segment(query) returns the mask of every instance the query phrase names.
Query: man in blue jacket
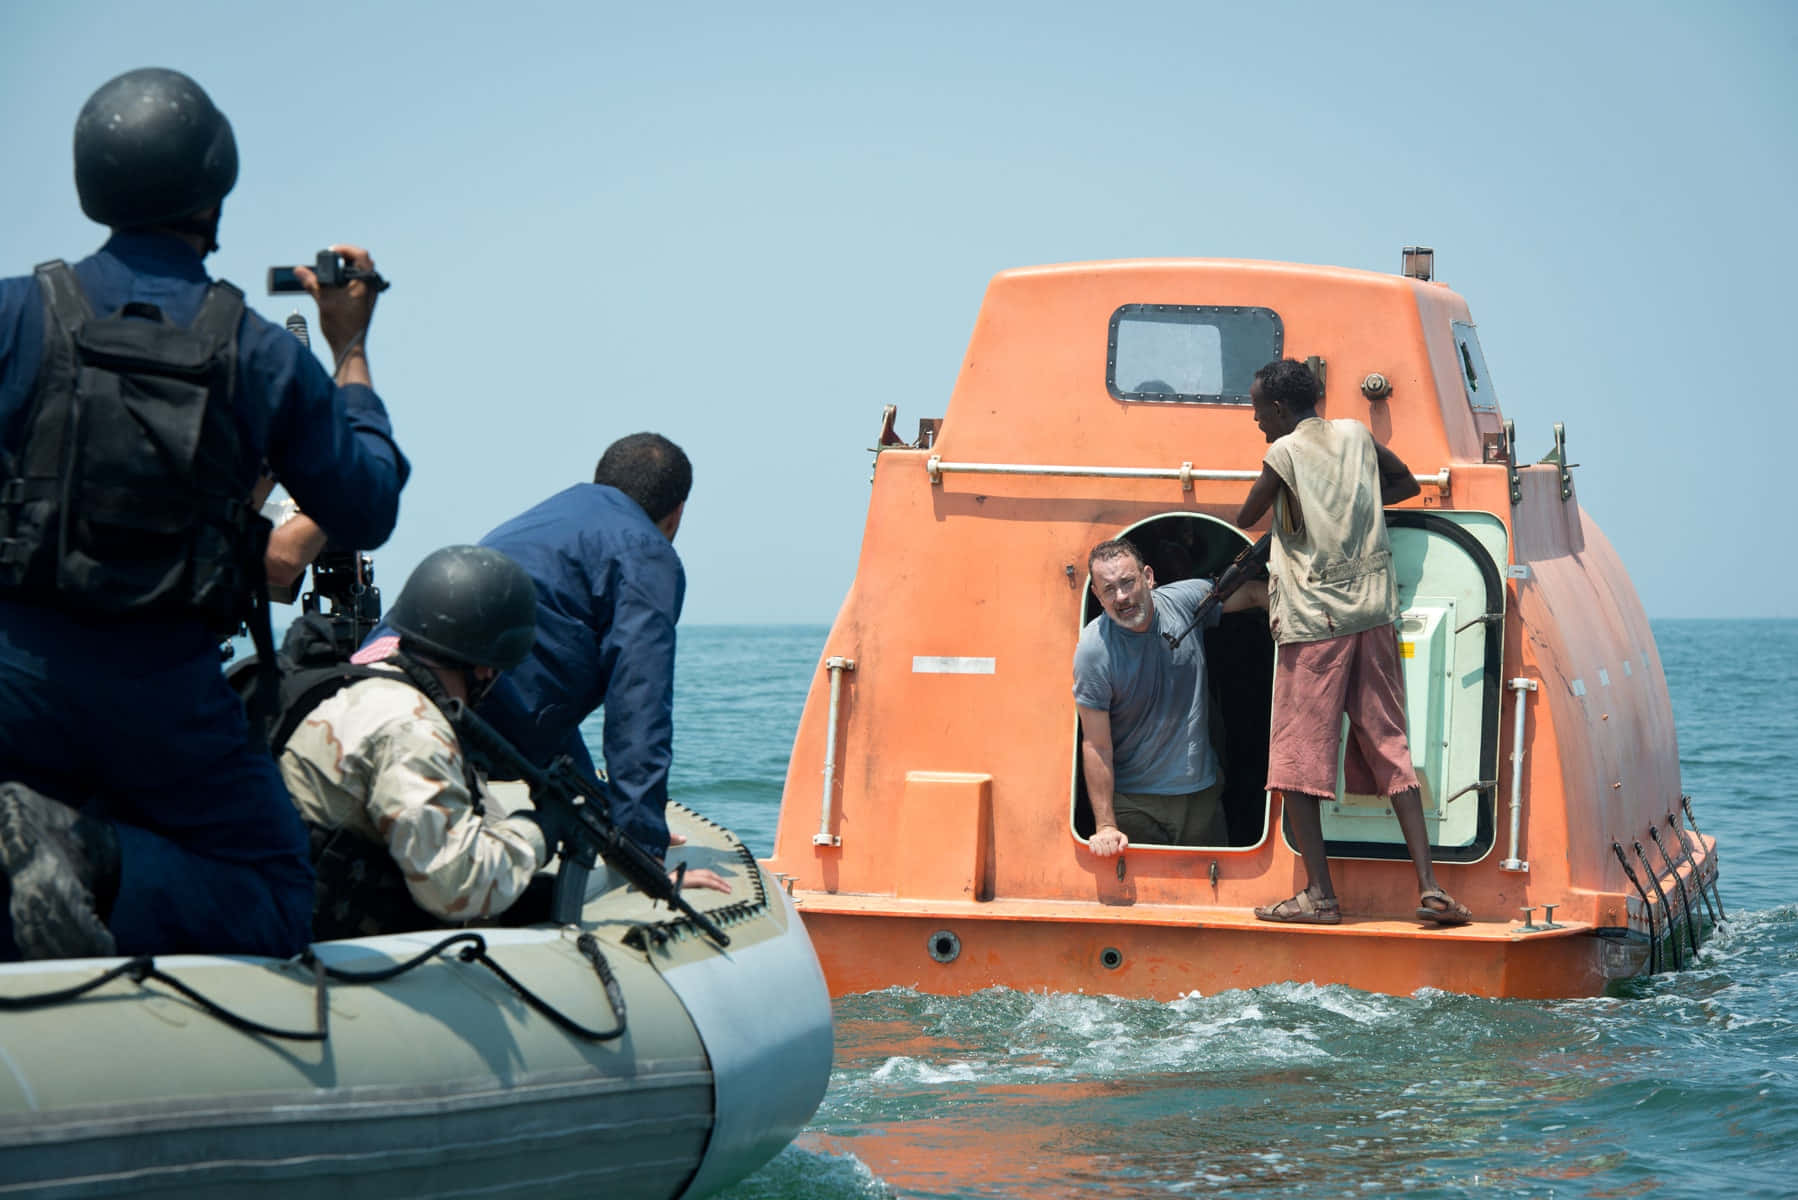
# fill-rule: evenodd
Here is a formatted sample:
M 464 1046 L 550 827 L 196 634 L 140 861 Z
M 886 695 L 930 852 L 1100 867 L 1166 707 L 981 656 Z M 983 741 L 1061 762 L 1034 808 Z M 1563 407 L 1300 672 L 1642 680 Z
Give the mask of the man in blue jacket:
M 520 562 L 536 583 L 539 602 L 537 636 L 531 655 L 501 679 L 481 710 L 523 753 L 539 762 L 565 752 L 587 769 L 592 763 L 579 728 L 585 718 L 604 703 L 603 753 L 614 800 L 613 820 L 652 854 L 662 857 L 670 844 L 665 815 L 671 748 L 676 626 L 684 597 L 685 571 L 671 543 L 680 524 L 693 475 L 681 448 L 659 434 L 639 432 L 610 445 L 597 464 L 593 484 L 575 484 L 492 531 L 481 542 Z
M 182 952 L 293 955 L 308 943 L 312 894 L 307 838 L 272 759 L 255 741 L 218 662 L 221 590 L 248 599 L 261 587 L 260 528 L 241 506 L 264 463 L 319 525 L 341 543 L 371 549 L 389 536 L 408 469 L 371 382 L 364 342 L 379 277 L 322 289 L 312 272 L 301 272 L 338 367 L 335 382 L 294 337 L 244 307 L 237 289 L 211 283 L 203 265 L 238 168 L 231 125 L 194 81 L 174 71 L 143 69 L 110 80 L 90 98 L 75 126 L 76 185 L 84 213 L 114 231 L 101 250 L 71 268 L 0 280 L 0 796 L 0 886 L 11 922 L 0 921 L 0 958 Z M 184 379 L 166 347 L 202 345 L 215 332 L 204 373 Z M 107 354 L 107 340 L 154 348 L 148 372 Z M 126 577 L 159 580 L 130 596 L 95 581 Z M 351 269 L 373 276 L 366 250 L 335 246 Z M 69 456 L 46 473 L 45 445 L 67 445 Z M 138 435 L 154 453 L 131 452 Z

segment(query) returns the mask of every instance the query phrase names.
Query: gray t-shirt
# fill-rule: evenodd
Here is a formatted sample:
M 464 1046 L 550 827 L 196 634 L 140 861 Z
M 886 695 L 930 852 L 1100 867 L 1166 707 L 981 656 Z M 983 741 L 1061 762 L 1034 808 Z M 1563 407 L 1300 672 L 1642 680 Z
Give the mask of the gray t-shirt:
M 1119 792 L 1159 795 L 1177 795 L 1202 790 L 1218 782 L 1219 769 L 1208 731 L 1208 701 L 1202 632 L 1196 630 L 1171 651 L 1162 633 L 1177 635 L 1187 628 L 1198 605 L 1212 589 L 1208 580 L 1185 580 L 1157 587 L 1151 593 L 1156 616 L 1143 633 L 1127 632 L 1102 613 L 1083 628 L 1074 657 L 1074 696 L 1078 705 L 1109 711 L 1113 741 L 1114 787 Z M 1221 613 L 1215 607 L 1206 625 L 1216 625 Z

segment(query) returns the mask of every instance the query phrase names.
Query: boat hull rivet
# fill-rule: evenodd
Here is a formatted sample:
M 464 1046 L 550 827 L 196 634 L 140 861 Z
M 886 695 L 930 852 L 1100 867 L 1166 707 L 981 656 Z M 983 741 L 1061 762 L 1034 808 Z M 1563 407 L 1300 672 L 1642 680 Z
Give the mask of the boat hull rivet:
M 927 945 L 930 956 L 937 962 L 946 964 L 957 960 L 961 951 L 961 945 L 959 937 L 951 931 L 941 930 L 930 935 Z

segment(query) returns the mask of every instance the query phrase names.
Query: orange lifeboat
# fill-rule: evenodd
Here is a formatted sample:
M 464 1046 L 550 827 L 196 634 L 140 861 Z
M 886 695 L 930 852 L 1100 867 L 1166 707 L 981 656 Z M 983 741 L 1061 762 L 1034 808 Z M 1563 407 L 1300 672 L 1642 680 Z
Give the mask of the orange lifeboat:
M 1683 794 L 1668 690 L 1648 621 L 1620 559 L 1579 504 L 1561 425 L 1546 459 L 1521 462 L 1464 299 L 1430 278 L 1430 252 L 1408 247 L 1403 275 L 1267 262 L 1145 259 L 1004 271 L 990 283 L 948 410 L 908 443 L 883 413 L 858 573 L 822 651 L 793 748 L 770 867 L 796 900 L 834 995 L 898 986 L 949 994 L 996 986 L 1168 998 L 1294 980 L 1405 994 L 1424 986 L 1487 996 L 1548 997 L 1596 994 L 1616 979 L 1684 964 L 1721 914 L 1715 841 L 1699 833 Z M 1324 828 L 1345 919 L 1333 927 L 1260 923 L 1251 911 L 1304 885 L 1303 865 L 1281 829 L 1281 796 L 1264 790 L 1274 646 L 1261 610 L 1232 614 L 1204 635 L 1226 783 L 1227 841 L 1205 847 L 1132 845 L 1120 859 L 1093 855 L 1070 664 L 1081 627 L 1100 612 L 1086 576 L 1089 548 L 1125 533 L 1143 548 L 1159 582 L 1214 574 L 1254 538 L 1231 524 L 1267 449 L 1246 398 L 1253 371 L 1279 357 L 1304 359 L 1324 383 L 1320 415 L 1359 419 L 1417 473 L 1422 493 L 1387 512 L 1400 593 L 1407 718 L 1438 878 L 1477 918 L 1452 929 L 1417 922 L 1414 871 L 1385 800 L 1341 793 L 1324 806 Z

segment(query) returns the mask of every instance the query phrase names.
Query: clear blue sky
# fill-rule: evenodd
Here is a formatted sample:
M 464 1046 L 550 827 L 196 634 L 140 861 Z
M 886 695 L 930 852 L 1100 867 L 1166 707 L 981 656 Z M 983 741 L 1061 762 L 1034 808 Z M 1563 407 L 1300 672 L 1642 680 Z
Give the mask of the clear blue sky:
M 655 428 L 687 447 L 698 476 L 678 545 L 689 570 L 687 622 L 829 621 L 855 569 L 880 406 L 897 403 L 902 430 L 944 410 L 987 279 L 1013 265 L 1135 256 L 1246 256 L 1394 271 L 1404 243 L 1433 244 L 1441 277 L 1468 297 L 1502 403 L 1532 458 L 1565 420 L 1583 500 L 1630 566 L 1651 616 L 1798 616 L 1790 518 L 1798 439 L 1793 381 L 1798 7 L 1790 4 L 905 4 L 864 16 L 852 4 L 0 3 L 1 274 L 92 251 L 104 234 L 78 212 L 69 157 L 73 118 L 99 82 L 137 65 L 173 66 L 197 77 L 234 122 L 243 166 L 211 264 L 278 321 L 292 305 L 259 295 L 267 264 L 303 261 L 332 240 L 367 244 L 396 286 L 382 299 L 370 340 L 372 370 L 416 471 L 377 571 L 390 600 L 414 563 L 436 545 L 469 539 L 567 483 L 589 478 L 597 453 L 617 434 Z

